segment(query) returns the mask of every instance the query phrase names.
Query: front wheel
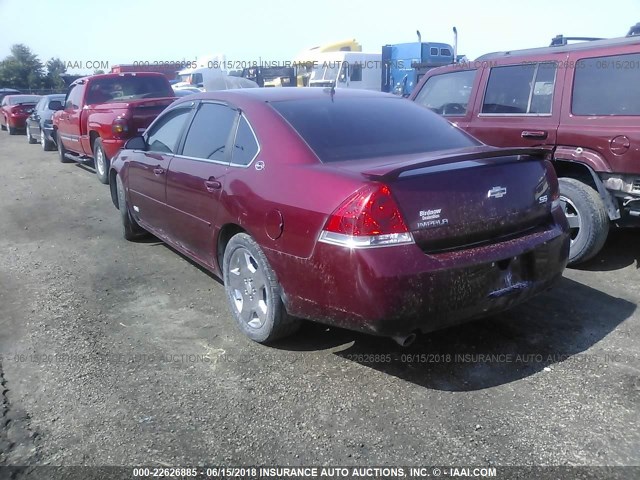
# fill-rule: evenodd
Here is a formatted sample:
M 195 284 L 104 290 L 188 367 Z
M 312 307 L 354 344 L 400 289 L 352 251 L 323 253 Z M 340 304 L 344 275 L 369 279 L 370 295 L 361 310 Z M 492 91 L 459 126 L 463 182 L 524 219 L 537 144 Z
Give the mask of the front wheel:
M 17 133 L 17 131 L 15 127 L 11 127 L 10 125 L 7 125 L 7 127 L 9 135 L 16 135 Z
M 598 192 L 588 185 L 573 178 L 560 178 L 559 182 L 561 203 L 569 224 L 571 237 L 569 259 L 568 265 L 572 266 L 588 260 L 597 254 L 603 246 L 608 235 L 609 227 L 609 219 L 603 202 Z
M 97 138 L 94 142 L 94 149 L 93 149 L 96 174 L 99 181 L 104 184 L 108 184 L 108 173 L 110 162 L 104 151 L 101 138 Z
M 288 315 L 281 298 L 281 287 L 262 250 L 252 237 L 244 233 L 240 233 L 231 238 L 224 251 L 223 264 L 223 279 L 227 296 L 232 312 L 237 324 L 246 336 L 259 343 L 268 343 L 291 334 L 297 330 L 300 324 L 300 320 Z
M 118 208 L 120 212 L 123 231 L 123 235 L 126 240 L 133 241 L 144 237 L 148 235 L 148 232 L 141 227 L 131 215 L 126 199 L 125 191 L 123 183 L 119 175 L 116 175 L 116 184 L 118 203 Z

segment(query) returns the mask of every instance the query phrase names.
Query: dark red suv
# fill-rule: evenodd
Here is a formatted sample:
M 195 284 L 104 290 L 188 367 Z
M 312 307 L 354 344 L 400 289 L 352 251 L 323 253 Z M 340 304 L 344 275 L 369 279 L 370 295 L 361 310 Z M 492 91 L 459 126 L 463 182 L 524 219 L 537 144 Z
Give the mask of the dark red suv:
M 555 39 L 551 47 L 493 53 L 480 57 L 476 61 L 446 66 L 429 71 L 412 94 L 411 99 L 433 110 L 486 143 L 497 146 L 532 146 L 545 145 L 554 147 L 553 163 L 560 181 L 561 198 L 571 229 L 570 264 L 576 264 L 592 257 L 603 247 L 611 222 L 618 226 L 637 225 L 640 215 L 640 36 L 631 35 L 626 37 L 568 44 Z

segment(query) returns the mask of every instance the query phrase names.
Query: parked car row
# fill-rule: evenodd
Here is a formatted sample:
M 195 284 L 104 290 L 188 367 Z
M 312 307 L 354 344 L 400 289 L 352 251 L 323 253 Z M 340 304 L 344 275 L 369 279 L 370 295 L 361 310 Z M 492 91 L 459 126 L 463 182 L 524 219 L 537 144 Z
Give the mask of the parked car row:
M 157 117 L 143 134 L 128 140 L 112 160 L 109 175 L 112 201 L 120 213 L 124 237 L 132 241 L 151 233 L 223 280 L 231 310 L 239 328 L 252 340 L 267 343 L 292 333 L 306 319 L 393 338 L 401 345 L 411 344 L 417 332 L 427 332 L 510 308 L 551 287 L 561 277 L 569 253 L 568 225 L 559 200 L 558 181 L 548 157 L 551 150 L 528 148 L 502 149 L 485 145 L 424 107 L 383 92 L 324 89 L 249 89 L 204 93 L 179 99 Z
M 170 88 L 162 75 L 138 74 L 134 75 L 99 75 L 76 81 L 61 104 L 60 97 L 41 97 L 26 125 L 28 139 L 52 129 L 51 140 L 57 142 L 60 159 L 67 162 L 70 150 L 93 154 L 98 176 L 110 185 L 112 201 L 120 213 L 124 237 L 131 241 L 151 233 L 223 279 L 232 314 L 241 330 L 256 342 L 271 342 L 295 331 L 303 318 L 393 338 L 403 346 L 413 341 L 417 332 L 427 332 L 513 307 L 552 286 L 561 276 L 567 262 L 570 240 L 549 150 L 530 148 L 505 149 L 487 146 L 418 103 L 380 92 L 326 89 L 246 89 L 194 94 L 177 99 L 167 96 Z M 119 97 L 98 97 L 115 82 L 124 87 Z M 132 89 L 139 79 L 154 82 L 161 79 L 154 87 Z M 44 121 L 53 111 L 53 125 Z

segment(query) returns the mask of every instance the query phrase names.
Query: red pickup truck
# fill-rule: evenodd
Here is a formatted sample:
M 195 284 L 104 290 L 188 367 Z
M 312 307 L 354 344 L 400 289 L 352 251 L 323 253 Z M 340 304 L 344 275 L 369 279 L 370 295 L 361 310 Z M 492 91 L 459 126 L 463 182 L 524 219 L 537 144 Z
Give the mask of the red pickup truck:
M 123 145 L 128 138 L 141 134 L 158 115 L 162 111 L 175 100 L 175 96 L 167 78 L 161 73 L 140 73 L 103 74 L 78 79 L 71 84 L 66 95 L 63 109 L 56 112 L 53 117 L 54 138 L 57 144 L 61 162 L 93 160 L 98 179 L 107 185 L 110 161 Z

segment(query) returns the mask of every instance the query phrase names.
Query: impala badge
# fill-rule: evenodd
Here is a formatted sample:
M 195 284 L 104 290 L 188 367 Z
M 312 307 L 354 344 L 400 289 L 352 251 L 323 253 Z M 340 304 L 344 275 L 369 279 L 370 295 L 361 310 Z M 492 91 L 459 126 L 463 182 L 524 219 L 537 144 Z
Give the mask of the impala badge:
M 487 194 L 487 198 L 501 198 L 506 195 L 507 191 L 506 187 L 496 186 L 489 190 Z

